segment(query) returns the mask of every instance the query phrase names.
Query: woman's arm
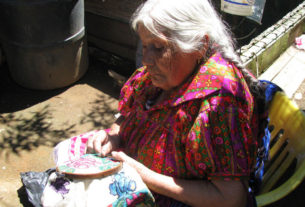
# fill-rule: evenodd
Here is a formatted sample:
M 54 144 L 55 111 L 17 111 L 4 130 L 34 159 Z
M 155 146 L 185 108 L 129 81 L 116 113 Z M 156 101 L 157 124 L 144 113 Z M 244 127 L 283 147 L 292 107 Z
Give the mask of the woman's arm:
M 246 190 L 241 181 L 234 181 L 214 180 L 210 181 L 206 180 L 189 180 L 175 179 L 171 177 L 159 174 L 152 171 L 147 173 L 142 177 L 144 181 L 150 189 L 158 193 L 175 199 L 192 206 L 205 207 L 203 206 L 214 207 L 218 206 L 225 207 L 242 207 L 246 206 L 247 197 Z
M 112 155 L 116 158 L 121 160 L 127 163 L 136 169 L 148 187 L 150 189 L 155 192 L 180 201 L 194 207 L 202 207 L 206 206 L 211 207 L 215 207 L 219 206 L 224 207 L 242 207 L 246 206 L 247 198 L 247 194 L 246 189 L 241 181 L 237 181 L 229 180 L 231 181 L 217 180 L 208 181 L 206 180 L 189 180 L 177 179 L 157 173 L 149 169 L 142 164 L 131 158 L 122 152 L 113 152 Z

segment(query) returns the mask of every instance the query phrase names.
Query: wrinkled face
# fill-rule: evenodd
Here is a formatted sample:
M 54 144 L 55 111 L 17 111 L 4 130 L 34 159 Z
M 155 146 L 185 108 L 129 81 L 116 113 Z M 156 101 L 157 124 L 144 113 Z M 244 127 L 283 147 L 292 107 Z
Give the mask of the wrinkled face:
M 198 57 L 199 57 L 198 52 L 189 53 L 185 53 L 174 50 L 170 46 L 165 38 L 163 39 L 154 35 L 142 25 L 140 24 L 138 28 L 138 32 L 142 42 L 143 46 L 143 57 L 142 61 L 143 65 L 147 67 L 148 74 L 151 79 L 154 86 L 162 88 L 164 90 L 170 90 L 180 85 L 189 78 L 196 66 Z

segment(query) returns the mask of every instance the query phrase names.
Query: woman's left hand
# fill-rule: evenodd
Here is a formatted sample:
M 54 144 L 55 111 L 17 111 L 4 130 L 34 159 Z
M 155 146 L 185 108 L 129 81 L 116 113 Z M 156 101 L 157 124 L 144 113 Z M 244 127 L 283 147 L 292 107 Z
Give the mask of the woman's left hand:
M 142 178 L 144 171 L 150 171 L 146 166 L 127 155 L 123 152 L 113 151 L 112 153 L 112 157 L 123 162 L 128 165 L 136 169 L 136 170 L 140 175 Z

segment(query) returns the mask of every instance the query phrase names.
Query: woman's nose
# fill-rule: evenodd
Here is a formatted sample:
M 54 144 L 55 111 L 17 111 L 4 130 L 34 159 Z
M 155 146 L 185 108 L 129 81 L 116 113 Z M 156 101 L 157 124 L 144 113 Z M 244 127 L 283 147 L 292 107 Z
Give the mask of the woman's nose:
M 154 64 L 155 55 L 153 51 L 149 48 L 144 49 L 141 51 L 143 51 L 142 54 L 143 55 L 142 60 L 142 64 L 148 66 L 150 66 Z

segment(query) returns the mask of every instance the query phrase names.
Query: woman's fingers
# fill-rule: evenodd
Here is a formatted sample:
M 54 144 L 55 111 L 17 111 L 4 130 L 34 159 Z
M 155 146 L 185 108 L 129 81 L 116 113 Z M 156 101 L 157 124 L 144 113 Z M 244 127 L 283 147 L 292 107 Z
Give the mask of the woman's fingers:
M 132 158 L 124 153 L 125 152 L 112 151 L 112 157 L 118 160 L 123 162 L 129 166 L 134 168 L 140 175 L 143 178 L 141 179 L 145 178 L 150 177 L 151 173 L 148 173 L 152 170 L 150 170 L 141 163 Z
M 114 151 L 111 153 L 112 157 L 113 157 L 117 160 L 122 161 L 126 161 L 126 159 L 127 155 L 123 152 L 120 152 Z
M 102 153 L 102 146 L 107 140 L 107 133 L 103 130 L 101 130 L 98 132 L 93 136 L 89 138 L 87 142 L 87 146 L 86 153 L 98 153 L 98 154 Z
M 123 152 L 119 151 L 120 152 L 116 151 L 112 151 L 112 157 L 114 157 L 116 159 L 124 162 L 135 168 L 138 168 L 141 164 L 137 161 L 127 155 Z
M 104 157 L 109 154 L 112 150 L 112 143 L 109 141 L 107 142 L 103 145 L 102 144 L 101 151 L 100 153 L 99 151 L 100 156 Z
M 95 136 L 93 142 L 93 151 L 98 154 L 100 154 L 102 150 L 103 134 L 99 134 Z
M 87 142 L 86 145 L 86 153 L 93 153 L 93 139 L 94 141 L 93 137 L 90 137 Z

